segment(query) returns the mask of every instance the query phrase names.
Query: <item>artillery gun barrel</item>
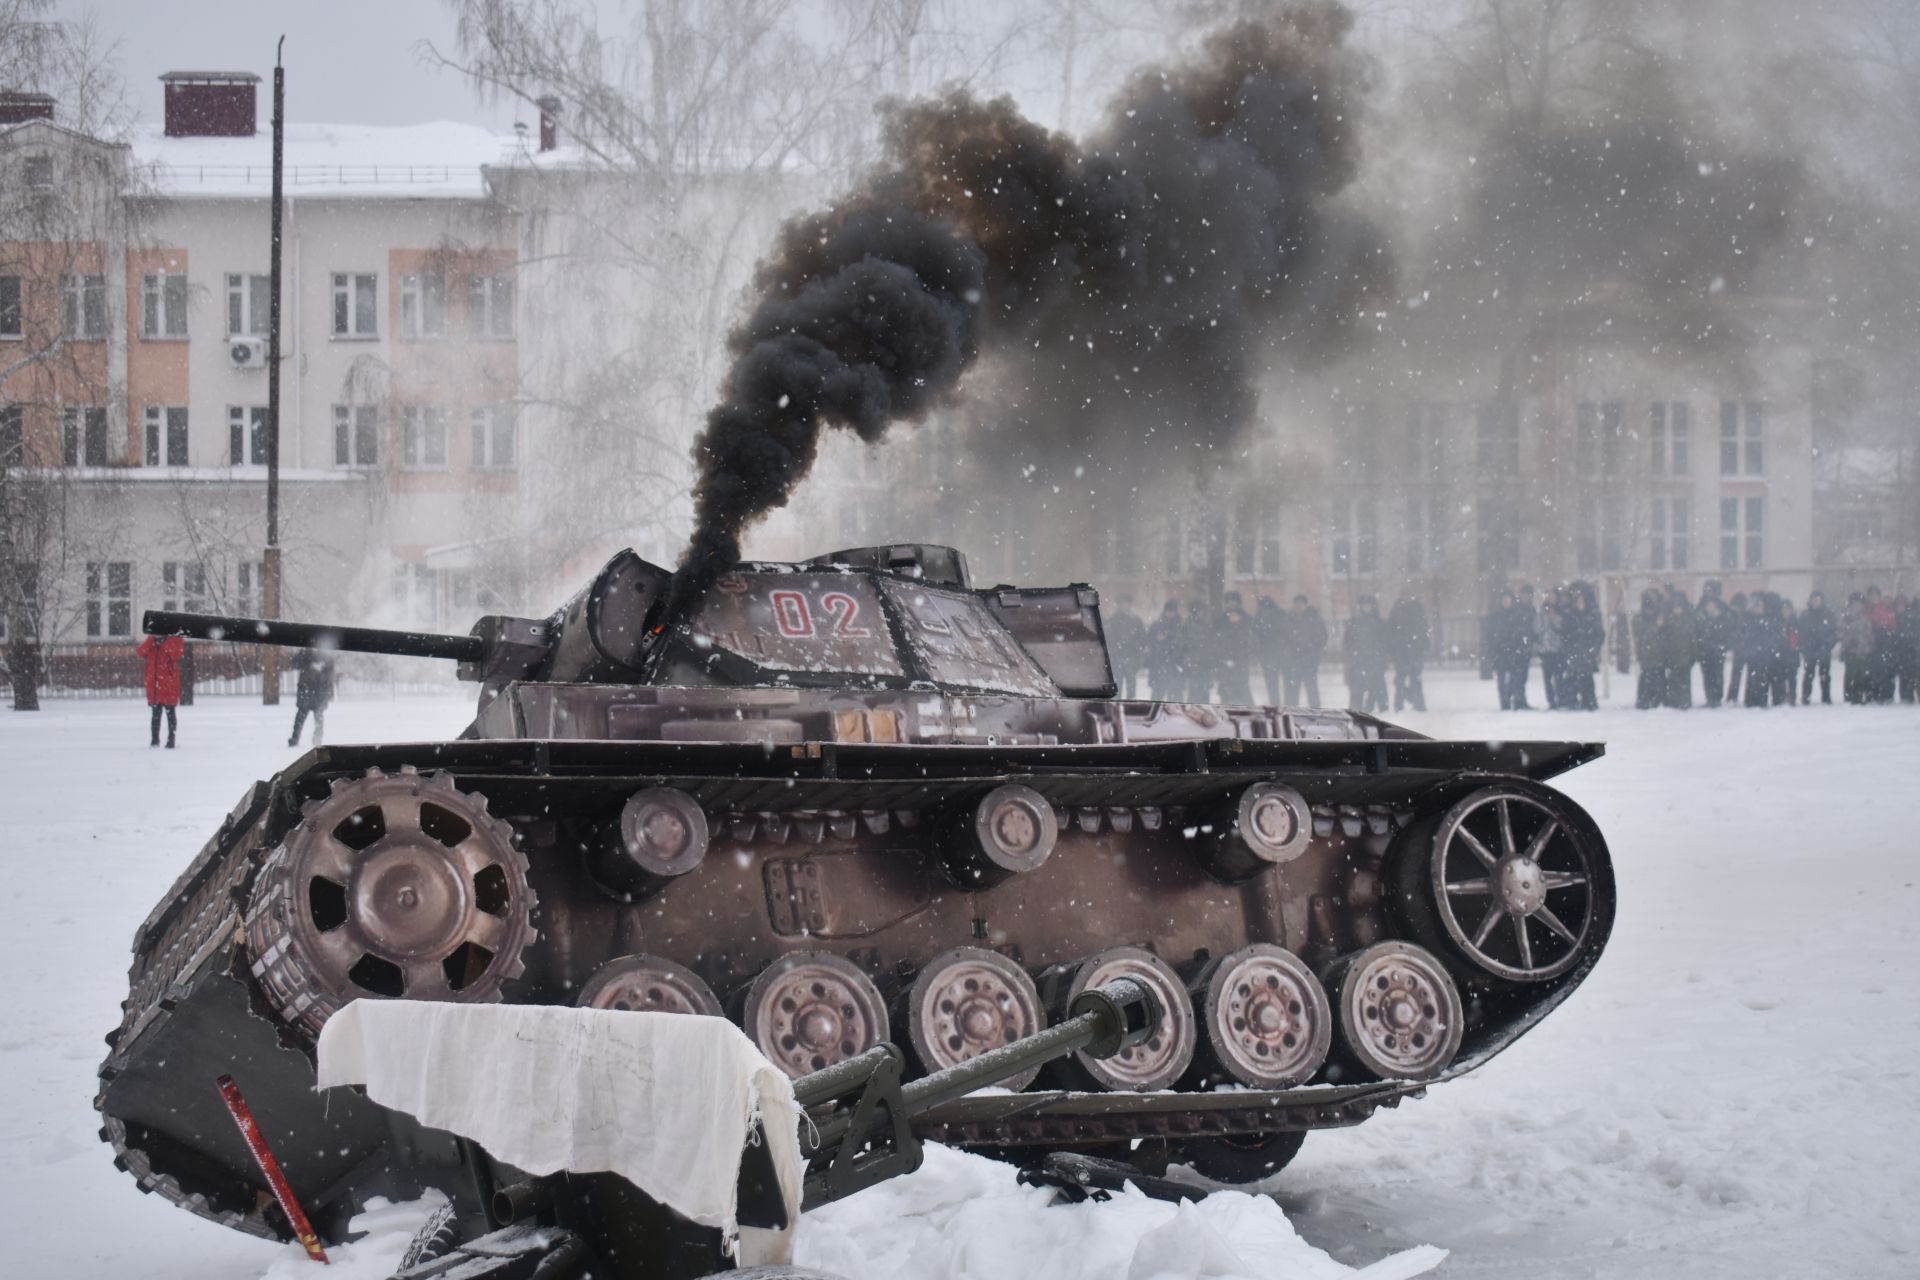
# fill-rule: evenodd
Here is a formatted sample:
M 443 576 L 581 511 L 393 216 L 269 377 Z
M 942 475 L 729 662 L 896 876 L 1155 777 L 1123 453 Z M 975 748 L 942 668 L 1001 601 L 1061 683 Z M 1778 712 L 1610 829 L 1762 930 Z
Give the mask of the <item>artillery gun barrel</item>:
M 348 652 L 360 652 L 480 663 L 486 656 L 487 646 L 482 637 L 302 623 L 151 609 L 143 615 L 143 630 L 146 634 Z

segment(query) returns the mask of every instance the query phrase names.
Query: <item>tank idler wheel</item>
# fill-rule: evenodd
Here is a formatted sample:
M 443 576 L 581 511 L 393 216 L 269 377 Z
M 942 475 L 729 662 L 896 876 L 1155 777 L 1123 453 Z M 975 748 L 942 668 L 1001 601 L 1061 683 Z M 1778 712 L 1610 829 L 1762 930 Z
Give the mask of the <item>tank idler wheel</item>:
M 1347 1056 L 1364 1072 L 1381 1079 L 1428 1080 L 1440 1075 L 1458 1054 L 1463 1034 L 1463 1016 L 1458 988 L 1435 955 L 1414 944 L 1387 940 L 1336 960 L 1325 976 L 1325 987 L 1333 994 L 1341 1045 Z
M 1264 782 L 1251 784 L 1214 812 L 1206 850 L 1207 869 L 1217 878 L 1228 883 L 1236 883 L 1298 858 L 1308 848 L 1313 832 L 1312 812 L 1305 798 L 1293 788 L 1276 783 Z
M 723 1008 L 707 983 L 686 967 L 664 958 L 646 953 L 617 957 L 602 964 L 578 991 L 577 1006 L 614 1010 L 656 1012 L 712 1016 L 723 1016 Z
M 332 1013 L 354 998 L 377 996 L 472 1003 L 500 1000 L 502 983 L 523 973 L 523 951 L 537 936 L 530 919 L 535 899 L 510 826 L 489 816 L 483 796 L 460 791 L 446 774 L 422 775 L 410 767 L 390 776 L 375 768 L 359 779 L 336 781 L 330 795 L 307 806 L 302 820 L 264 862 L 248 905 L 246 928 L 253 972 L 283 1015 L 316 1033 Z
M 1318 978 L 1298 956 L 1272 944 L 1256 943 L 1229 954 L 1207 968 L 1196 988 L 1204 1039 L 1217 1066 L 1240 1083 L 1256 1089 L 1282 1088 L 1309 1080 L 1325 1061 L 1332 1037 L 1332 1012 Z
M 1050 801 L 1028 786 L 1011 782 L 994 788 L 972 804 L 953 812 L 941 826 L 942 856 L 956 886 L 971 889 L 990 887 L 1016 875 L 1038 870 L 1053 853 L 1059 834 L 1059 817 Z
M 1131 978 L 1145 985 L 1160 1002 L 1163 1012 L 1160 1024 L 1145 1039 L 1104 1058 L 1095 1058 L 1083 1050 L 1075 1053 L 1074 1060 L 1101 1088 L 1116 1091 L 1150 1091 L 1171 1088 L 1190 1066 L 1197 1048 L 1198 1036 L 1193 1006 L 1183 983 L 1169 964 L 1142 948 L 1123 946 L 1103 951 L 1081 962 L 1075 969 L 1068 995 L 1068 1004 L 1082 992 L 1120 978 Z
M 1241 1187 L 1257 1184 L 1279 1173 L 1295 1158 L 1303 1146 L 1306 1135 L 1305 1131 L 1284 1131 L 1265 1134 L 1191 1138 L 1176 1143 L 1171 1150 L 1170 1161 L 1185 1164 L 1207 1181 L 1227 1187 Z
M 1003 955 L 977 947 L 958 947 L 940 954 L 923 967 L 911 987 L 907 1002 L 909 1039 L 920 1062 L 928 1072 L 939 1071 L 1039 1031 L 1046 1024 L 1036 984 L 1020 966 Z M 996 1083 L 1015 1092 L 1030 1084 L 1039 1071 L 1037 1066 Z
M 890 1037 L 885 1000 L 874 982 L 852 962 L 828 952 L 802 951 L 782 956 L 754 979 L 747 992 L 743 1028 L 762 1053 L 794 1079 L 856 1055 Z
M 647 787 L 629 796 L 604 846 L 589 860 L 596 878 L 619 895 L 630 897 L 646 896 L 673 879 L 696 870 L 704 860 L 710 844 L 710 826 L 702 806 L 686 792 L 670 787 Z
M 1431 896 L 1440 924 L 1456 949 L 1477 969 L 1516 982 L 1539 982 L 1565 974 L 1588 952 L 1597 912 L 1595 856 L 1587 841 L 1541 797 L 1515 789 L 1491 786 L 1471 793 L 1443 815 L 1433 832 L 1424 884 L 1412 892 Z

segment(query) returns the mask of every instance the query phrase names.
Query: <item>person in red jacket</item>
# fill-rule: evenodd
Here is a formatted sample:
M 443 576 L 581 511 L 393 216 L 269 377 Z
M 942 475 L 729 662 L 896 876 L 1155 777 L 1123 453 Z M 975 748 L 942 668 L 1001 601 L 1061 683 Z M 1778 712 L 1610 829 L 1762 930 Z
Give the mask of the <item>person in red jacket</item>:
M 174 749 L 177 723 L 176 709 L 180 699 L 180 666 L 185 647 L 184 640 L 180 636 L 158 637 L 149 635 L 143 639 L 135 651 L 145 662 L 145 685 L 148 703 L 151 709 L 151 747 L 158 747 L 161 718 L 164 710 L 168 732 L 166 748 Z

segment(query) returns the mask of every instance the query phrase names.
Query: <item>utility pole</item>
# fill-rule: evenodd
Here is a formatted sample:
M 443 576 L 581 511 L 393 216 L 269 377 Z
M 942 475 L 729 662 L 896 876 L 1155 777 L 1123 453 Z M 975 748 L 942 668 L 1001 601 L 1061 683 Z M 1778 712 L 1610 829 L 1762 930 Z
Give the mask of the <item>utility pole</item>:
M 273 83 L 271 208 L 270 215 L 270 294 L 268 348 L 268 399 L 266 429 L 267 487 L 267 536 L 262 565 L 262 614 L 268 620 L 278 620 L 281 606 L 281 552 L 279 542 L 279 490 L 283 177 L 284 99 L 283 35 L 277 44 Z M 276 646 L 263 646 L 263 705 L 276 706 L 280 699 L 280 656 Z

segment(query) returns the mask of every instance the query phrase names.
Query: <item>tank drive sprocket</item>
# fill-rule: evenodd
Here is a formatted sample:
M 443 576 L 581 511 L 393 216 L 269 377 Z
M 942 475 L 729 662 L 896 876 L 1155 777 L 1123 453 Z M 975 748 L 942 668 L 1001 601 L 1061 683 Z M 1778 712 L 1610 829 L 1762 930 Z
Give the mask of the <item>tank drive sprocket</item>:
M 251 970 L 285 1018 L 314 1034 L 341 1006 L 358 997 L 389 997 L 478 1003 L 500 1000 L 506 983 L 523 973 L 525 949 L 536 939 L 527 859 L 515 846 L 513 828 L 489 815 L 484 797 L 459 790 L 448 775 L 417 772 L 411 766 L 391 775 L 373 768 L 360 778 L 335 780 L 330 795 L 307 805 L 300 822 L 263 862 L 245 914 Z

